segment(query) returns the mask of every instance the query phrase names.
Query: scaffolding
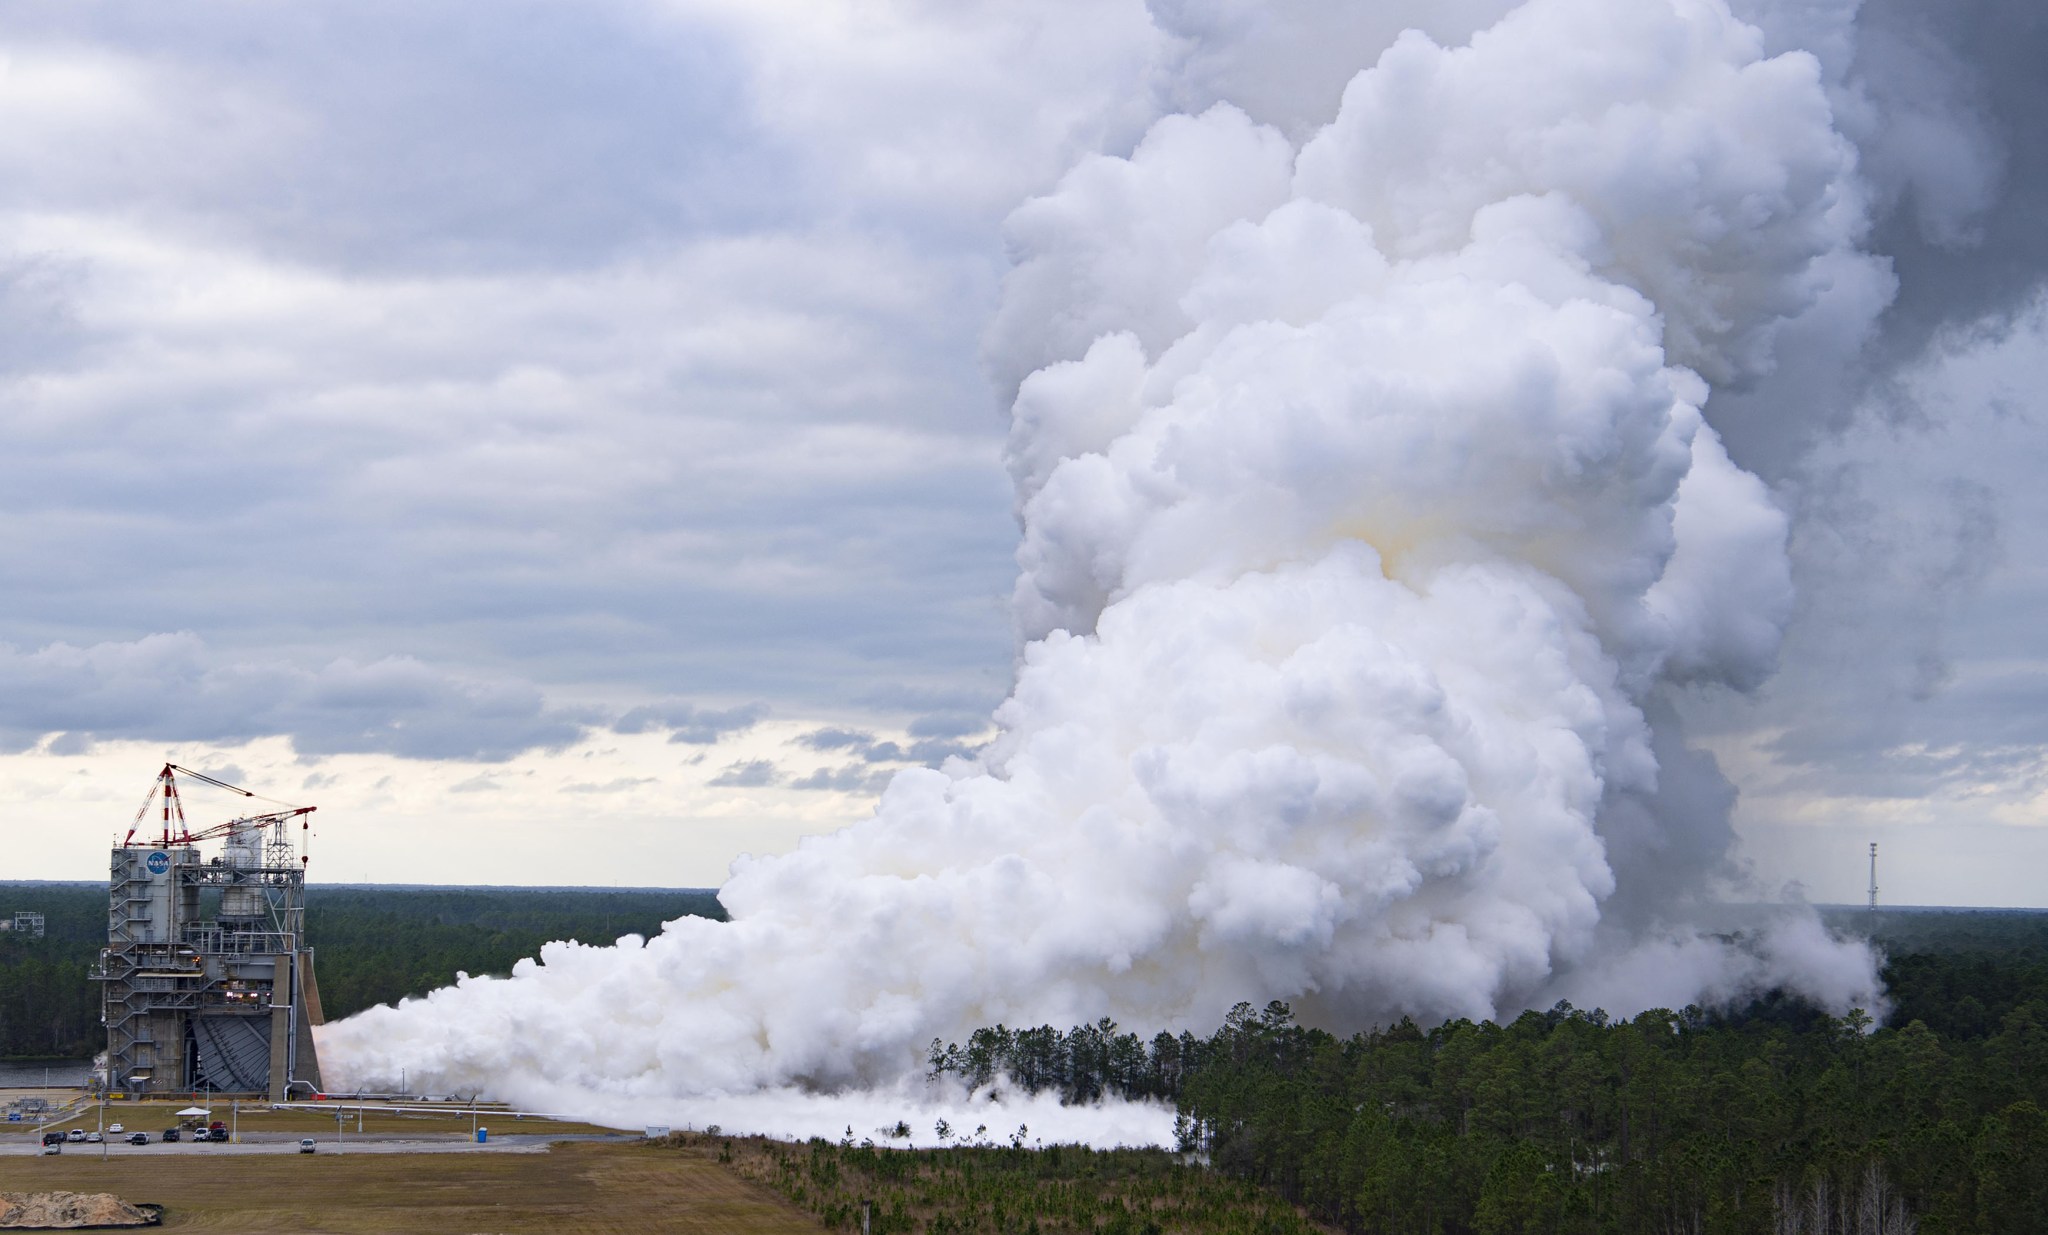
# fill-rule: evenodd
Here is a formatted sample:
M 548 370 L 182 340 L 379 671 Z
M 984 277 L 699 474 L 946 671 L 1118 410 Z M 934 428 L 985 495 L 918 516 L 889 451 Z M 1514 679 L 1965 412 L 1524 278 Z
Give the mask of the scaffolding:
M 275 1102 L 322 1088 L 311 1029 L 321 1021 L 312 952 L 304 936 L 304 859 L 295 853 L 284 824 L 299 813 L 236 820 L 196 836 L 166 831 L 157 844 L 126 844 L 111 851 L 108 941 L 93 977 L 102 984 L 108 1088 L 133 1094 L 210 1091 L 262 1095 Z M 198 841 L 223 834 L 220 854 L 204 858 Z

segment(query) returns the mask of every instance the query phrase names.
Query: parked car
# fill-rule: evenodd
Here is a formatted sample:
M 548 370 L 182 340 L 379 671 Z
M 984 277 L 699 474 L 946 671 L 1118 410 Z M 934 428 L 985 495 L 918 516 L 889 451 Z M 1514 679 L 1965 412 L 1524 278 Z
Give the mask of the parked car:
M 149 1139 L 147 1133 L 139 1131 L 128 1135 L 128 1144 L 139 1146 L 148 1144 Z
M 160 1139 L 165 1142 L 178 1142 L 181 1138 L 181 1130 L 177 1128 L 170 1128 L 165 1130 Z
M 96 1130 L 87 1132 L 84 1139 L 89 1143 L 101 1143 L 105 1140 L 103 1134 Z
M 209 1130 L 209 1137 L 211 1141 L 224 1143 L 230 1140 L 229 1130 L 225 1126 L 216 1125 Z
M 312 1154 L 316 1152 L 316 1142 L 310 1138 L 304 1138 L 299 1141 L 299 1152 L 302 1154 Z
M 43 1134 L 41 1143 L 45 1146 L 64 1143 L 67 1135 L 61 1131 L 50 1131 Z
M 72 1143 L 83 1143 L 86 1139 L 86 1133 L 84 1129 L 80 1128 L 70 1129 L 67 1135 L 67 1140 Z
M 125 1129 L 123 1123 L 116 1122 L 108 1126 L 106 1130 L 108 1134 L 119 1135 L 125 1133 Z

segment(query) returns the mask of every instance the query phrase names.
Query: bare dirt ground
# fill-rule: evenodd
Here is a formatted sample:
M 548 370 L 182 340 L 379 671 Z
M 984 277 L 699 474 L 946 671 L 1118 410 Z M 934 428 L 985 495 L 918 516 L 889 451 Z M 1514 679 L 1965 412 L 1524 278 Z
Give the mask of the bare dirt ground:
M 30 1193 L 0 1192 L 0 1230 L 22 1229 L 37 1230 L 146 1225 L 150 1216 L 110 1194 L 55 1191 Z

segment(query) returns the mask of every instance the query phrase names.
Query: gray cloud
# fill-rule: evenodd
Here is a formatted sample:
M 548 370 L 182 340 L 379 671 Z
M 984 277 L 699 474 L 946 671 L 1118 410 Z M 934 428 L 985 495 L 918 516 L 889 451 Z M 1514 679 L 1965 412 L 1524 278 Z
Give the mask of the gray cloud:
M 837 728 L 822 728 L 800 736 L 796 741 L 800 744 L 814 750 L 825 751 L 843 750 L 864 751 L 872 747 L 876 740 L 873 734 L 862 731 Z
M 1230 98 L 1297 139 L 1329 112 L 1350 71 L 1409 23 L 1455 42 L 1505 8 L 1503 0 L 1340 6 L 1309 0 L 969 6 L 943 21 L 891 12 L 833 47 L 765 10 L 598 0 L 573 10 L 522 0 L 486 19 L 449 0 L 246 9 L 33 0 L 0 13 L 9 51 L 0 146 L 0 506 L 0 746 L 82 752 L 99 736 L 230 742 L 283 733 L 303 751 L 491 761 L 607 726 L 708 746 L 766 714 L 854 716 L 812 779 L 966 754 L 1011 680 L 1014 541 L 1000 402 L 976 359 L 1004 272 L 999 220 L 1088 150 L 1124 151 L 1154 112 Z M 1958 409 L 1912 373 L 1967 341 L 2021 333 L 2048 263 L 2048 147 L 2036 130 L 2048 103 L 2048 20 L 2020 0 L 1863 0 L 1856 46 L 1818 47 L 1874 195 L 1874 239 L 1898 280 L 1894 302 L 1884 270 L 1839 271 L 1832 296 L 1794 329 L 1776 374 L 1714 395 L 1708 416 L 1793 514 L 1801 603 L 1777 678 L 1754 698 L 1681 699 L 1688 733 L 1761 735 L 1788 782 L 1911 793 L 2025 764 L 2035 750 L 2042 557 L 2028 432 Z M 2040 360 L 2028 376 L 1964 401 L 2039 416 Z M 1792 27 L 1838 5 L 1744 5 Z M 613 715 L 549 701 L 615 699 Z
M 982 747 L 953 739 L 955 733 L 977 733 L 989 727 L 986 719 L 968 723 L 957 717 L 920 718 L 911 725 L 914 734 L 922 721 L 927 729 L 939 731 L 946 736 L 926 737 L 907 745 L 881 740 L 870 732 L 837 728 L 820 728 L 794 739 L 799 744 L 813 750 L 828 752 L 843 751 L 868 763 L 912 763 L 936 767 L 950 757 L 972 758 Z M 799 787 L 816 788 L 828 787 L 821 783 Z M 850 769 L 841 769 L 842 774 L 850 774 Z M 827 776 L 822 768 L 817 776 Z
M 2023 312 L 2048 273 L 2048 236 L 2039 225 L 2048 207 L 2048 145 L 2038 137 L 2039 117 L 2048 113 L 2048 77 L 2039 70 L 2048 54 L 2048 15 L 2024 0 L 1966 0 L 1932 7 L 1903 0 L 1869 0 L 1860 13 L 1868 87 L 1879 105 L 1872 132 L 1864 140 L 1872 172 L 1892 201 L 1875 240 L 1879 250 L 1890 255 L 1900 276 L 1902 296 L 1887 321 L 1881 355 L 1917 357 L 1944 326 Z
M 262 664 L 375 666 L 401 654 L 452 680 L 527 683 L 546 693 L 658 702 L 683 695 L 845 709 L 876 688 L 999 700 L 1007 674 L 1008 496 L 995 452 L 1001 424 L 974 351 L 1002 269 L 994 220 L 1098 137 L 1148 55 L 1135 9 L 982 15 L 943 34 L 945 54 L 904 61 L 898 39 L 932 32 L 883 25 L 816 60 L 806 32 L 742 12 L 603 0 L 575 11 L 522 3 L 489 19 L 450 3 L 306 6 L 259 16 L 200 7 L 135 15 L 104 4 L 15 6 L 0 16 L 10 55 L 0 142 L 0 447 L 14 464 L 0 501 L 1 639 L 21 648 L 128 644 L 182 629 Z M 558 732 L 456 691 L 441 729 L 416 706 L 402 741 L 306 720 L 308 749 L 386 748 L 449 758 L 555 741 Z M 955 191 L 914 191 L 869 160 L 884 140 Z M 286 708 L 213 731 L 300 723 Z M 958 78 L 960 56 L 981 57 L 991 71 Z M 933 109 L 936 90 L 970 90 Z
M 759 788 L 776 786 L 784 779 L 783 774 L 771 760 L 735 761 L 710 779 L 707 784 L 718 787 Z
M 2037 563 L 2048 559 L 2048 499 L 2032 479 L 2048 466 L 2048 401 L 2039 392 L 2039 375 L 2048 368 L 2048 300 L 1996 330 L 1951 332 L 1895 379 L 1851 425 L 1804 460 L 1790 492 L 1800 512 L 1791 546 L 1802 591 L 1776 676 L 1751 697 L 1694 698 L 1684 704 L 1688 719 L 1703 733 L 1739 738 L 1763 760 L 1749 784 L 1781 811 L 1794 799 L 2020 801 L 2041 790 L 2048 767 L 2048 665 L 2037 616 L 2048 594 Z
M 877 793 L 886 785 L 892 773 L 854 764 L 835 769 L 819 768 L 806 776 L 795 778 L 788 783 L 790 788 L 801 790 L 872 794 Z
M 635 734 L 666 729 L 671 743 L 711 745 L 730 735 L 744 732 L 756 725 L 768 710 L 764 705 L 754 704 L 725 709 L 703 709 L 681 701 L 670 701 L 662 704 L 638 707 L 629 711 L 612 724 L 613 732 Z
M 75 741 L 114 738 L 235 743 L 273 734 L 290 734 L 305 755 L 377 752 L 432 759 L 503 760 L 525 749 L 563 746 L 581 737 L 590 715 L 548 706 L 539 690 L 523 684 L 459 678 L 403 656 L 365 663 L 339 658 L 312 670 L 286 662 L 222 657 L 191 633 L 81 647 L 57 643 L 29 653 L 0 645 L 0 741 L 13 750 L 27 749 L 47 734 L 64 733 Z
M 867 688 L 854 699 L 861 706 L 894 713 L 966 712 L 985 717 L 1000 703 L 1008 684 L 992 685 L 970 681 L 958 681 L 951 683 L 911 683 L 899 681 Z
M 84 332 L 72 307 L 74 288 L 80 272 L 76 264 L 49 253 L 28 253 L 0 259 L 0 370 L 72 361 L 85 343 Z
M 958 738 L 987 731 L 990 723 L 986 713 L 940 713 L 916 717 L 909 723 L 908 730 L 913 737 L 926 738 Z
M 131 158 L 117 165 L 82 159 L 41 167 L 32 189 L 71 205 L 142 199 L 168 221 L 353 270 L 562 266 L 644 243 L 678 227 L 727 225 L 801 184 L 794 152 L 765 140 L 746 112 L 742 60 L 730 37 L 709 21 L 660 17 L 644 4 L 598 0 L 573 11 L 530 0 L 514 0 L 483 21 L 459 3 L 310 4 L 257 16 L 204 6 L 137 14 L 112 4 L 26 5 L 9 10 L 5 26 L 17 53 L 32 63 L 63 55 L 85 75 L 129 74 L 149 93 L 94 99 L 50 119 L 44 147 L 111 140 L 112 125 L 132 126 Z M 138 162 L 146 162 L 147 186 L 137 184 Z

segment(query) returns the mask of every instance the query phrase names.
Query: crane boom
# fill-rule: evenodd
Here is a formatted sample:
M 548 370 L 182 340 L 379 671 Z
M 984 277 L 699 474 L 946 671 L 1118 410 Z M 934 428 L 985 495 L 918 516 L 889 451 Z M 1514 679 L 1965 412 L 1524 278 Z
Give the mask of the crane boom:
M 313 813 L 317 807 L 294 807 L 284 803 L 286 810 L 235 819 L 194 832 L 187 825 L 175 777 L 179 773 L 248 798 L 257 798 L 261 795 L 202 773 L 167 762 L 159 773 L 123 841 L 123 848 L 131 844 L 154 803 L 162 799 L 162 831 L 157 843 L 162 847 L 190 843 L 222 835 L 250 824 L 269 826 Z

